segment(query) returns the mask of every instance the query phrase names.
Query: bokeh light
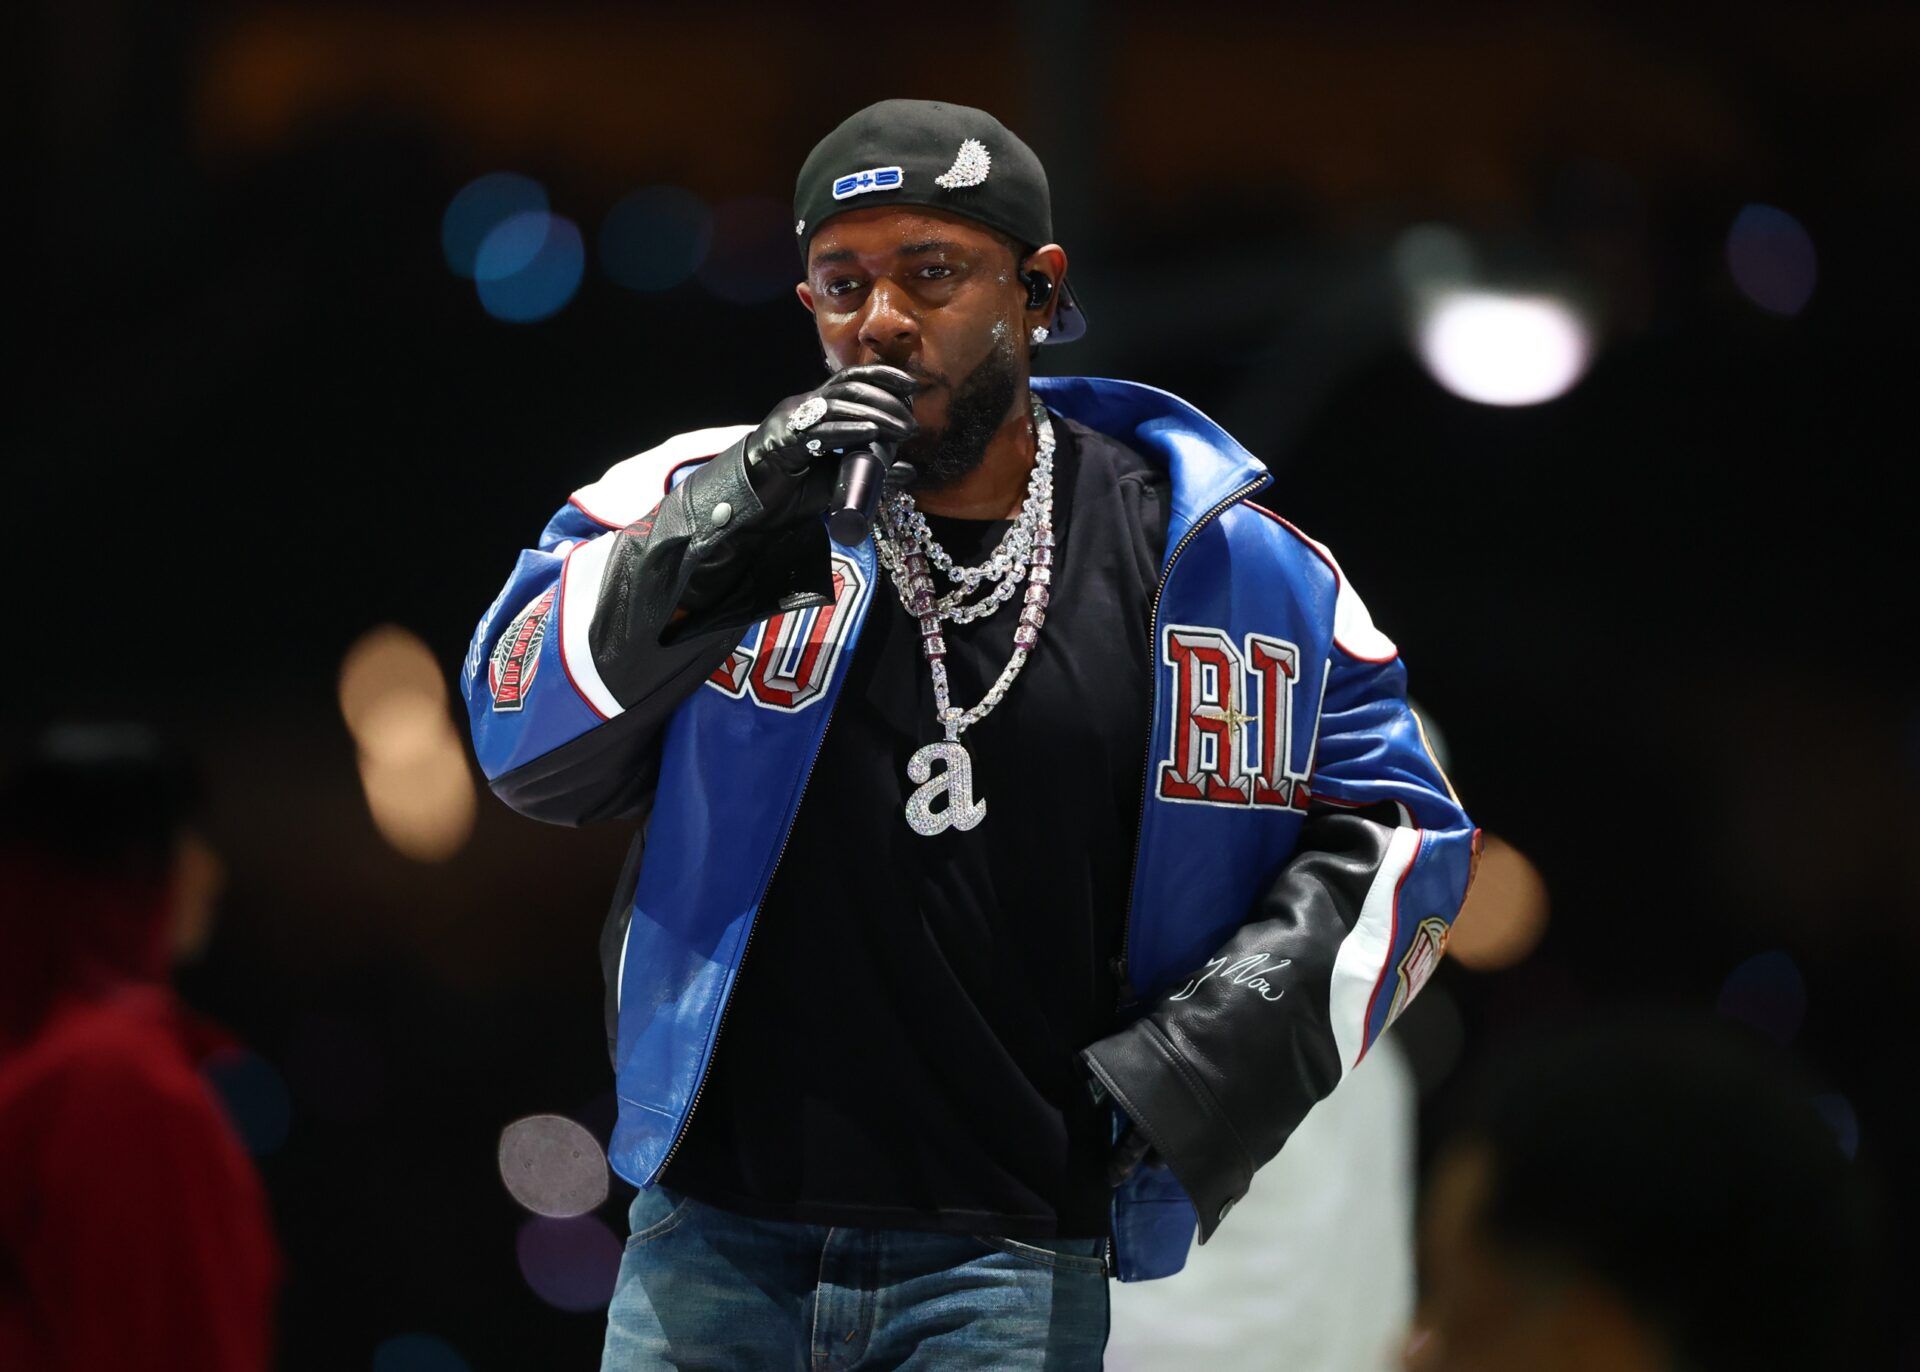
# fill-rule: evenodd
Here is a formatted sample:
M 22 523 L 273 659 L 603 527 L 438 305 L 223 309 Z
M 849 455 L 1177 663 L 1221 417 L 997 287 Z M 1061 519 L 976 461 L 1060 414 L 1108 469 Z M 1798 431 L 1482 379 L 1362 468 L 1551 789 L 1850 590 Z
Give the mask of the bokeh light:
M 426 644 L 407 630 L 389 625 L 370 630 L 349 649 L 340 671 L 339 696 L 342 715 L 357 744 L 361 780 L 374 823 L 384 838 L 406 856 L 425 862 L 444 861 L 460 849 L 471 834 L 477 812 L 477 799 L 464 745 L 451 723 L 445 679 Z
M 1486 834 L 1476 878 L 1453 925 L 1446 949 L 1448 958 L 1477 971 L 1494 971 L 1516 965 L 1535 949 L 1546 931 L 1549 915 L 1549 894 L 1544 878 L 1524 854 L 1496 835 Z
M 291 1104 L 286 1085 L 273 1065 L 249 1050 L 228 1047 L 213 1054 L 202 1064 L 201 1072 L 222 1103 L 235 1129 L 250 1153 L 260 1158 L 274 1153 L 286 1142 L 291 1122 Z
M 1801 1026 L 1808 1005 L 1804 978 L 1789 954 L 1775 949 L 1755 955 L 1736 966 L 1725 979 L 1716 1002 L 1717 1012 L 1740 1022 L 1780 1044 L 1791 1043 Z
M 542 210 L 517 213 L 499 222 L 486 235 L 475 258 L 473 276 L 476 282 L 502 281 L 524 270 L 541 252 L 550 233 L 553 216 Z
M 343 660 L 338 691 L 340 707 L 348 729 L 363 747 L 384 748 L 387 732 L 396 727 L 406 732 L 415 727 L 406 717 L 415 712 L 431 713 L 442 707 L 447 698 L 447 689 L 431 650 L 417 635 L 396 625 L 383 625 L 369 631 L 354 643 Z
M 473 278 L 482 244 L 497 226 L 516 215 L 545 212 L 549 206 L 547 192 L 538 182 L 513 172 L 494 172 L 475 179 L 454 195 L 442 217 L 442 248 L 450 270 L 463 277 Z
M 1810 234 L 1793 215 L 1767 204 L 1749 204 L 1738 212 L 1729 230 L 1725 248 L 1727 265 L 1737 286 L 1750 301 L 1771 313 L 1790 317 L 1799 314 L 1811 299 L 1817 280 L 1817 259 Z
M 665 290 L 689 280 L 705 259 L 712 239 L 712 215 L 701 198 L 679 187 L 663 185 L 635 190 L 616 203 L 602 223 L 598 238 L 599 262 L 609 278 L 627 289 L 646 292 Z
M 536 1295 L 549 1304 L 566 1311 L 581 1312 L 604 1308 L 612 1297 L 623 1246 L 611 1229 L 594 1215 L 584 1215 L 564 1219 L 535 1216 L 522 1225 L 515 1245 L 522 1275 Z
M 1810 1102 L 1832 1130 L 1839 1148 L 1850 1161 L 1856 1158 L 1860 1141 L 1860 1128 L 1857 1114 L 1848 1098 L 1836 1093 L 1815 1095 Z
M 697 277 L 713 295 L 735 304 L 761 304 L 790 291 L 801 276 L 789 205 L 769 198 L 747 197 L 722 203 L 714 209 L 711 244 Z
M 388 842 L 404 855 L 422 862 L 444 861 L 460 850 L 472 830 L 476 812 L 475 788 L 459 749 L 442 746 L 405 758 L 362 757 L 362 781 L 374 822 Z
M 1416 348 L 1429 373 L 1448 390 L 1465 399 L 1486 405 L 1517 406 L 1540 403 L 1559 397 L 1577 383 L 1589 365 L 1593 345 L 1588 324 L 1569 301 L 1549 294 L 1514 294 L 1475 289 L 1438 291 L 1422 310 L 1416 331 Z
M 433 1335 L 414 1333 L 388 1338 L 375 1349 L 370 1372 L 472 1372 L 470 1364 L 447 1342 Z
M 475 261 L 475 284 L 482 306 L 493 318 L 512 323 L 529 323 L 548 318 L 564 307 L 577 291 L 584 273 L 585 255 L 581 233 L 572 220 L 539 210 L 514 215 L 496 225 L 483 240 Z
M 506 1188 L 517 1202 L 534 1214 L 564 1219 L 592 1211 L 605 1201 L 609 1193 L 608 1166 L 600 1144 L 584 1126 L 563 1116 L 543 1113 L 518 1119 L 503 1129 L 498 1150 L 498 1167 Z

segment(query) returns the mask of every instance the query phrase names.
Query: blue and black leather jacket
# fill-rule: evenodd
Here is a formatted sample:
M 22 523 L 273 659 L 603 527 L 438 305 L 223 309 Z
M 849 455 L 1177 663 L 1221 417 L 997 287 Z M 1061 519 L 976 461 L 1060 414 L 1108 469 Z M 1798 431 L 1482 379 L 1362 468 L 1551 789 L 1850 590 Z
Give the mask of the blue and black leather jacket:
M 1336 1087 L 1430 976 L 1470 881 L 1480 842 L 1405 699 L 1405 669 L 1328 550 L 1249 498 L 1272 480 L 1264 467 L 1212 421 L 1176 397 L 1134 382 L 1057 376 L 1031 382 L 1049 410 L 1127 443 L 1169 472 L 1171 514 L 1151 626 L 1156 672 L 1146 780 L 1118 977 L 1119 1027 L 1081 1052 L 1112 1103 L 1116 1141 L 1131 1118 L 1158 1155 L 1114 1188 L 1112 1270 L 1123 1281 L 1166 1276 L 1182 1268 L 1197 1229 L 1203 1243 L 1316 1102 Z M 746 475 L 742 453 L 748 425 L 681 433 L 579 490 L 520 559 L 475 632 L 462 677 L 478 758 L 497 795 L 525 815 L 566 824 L 622 819 L 639 830 L 601 943 L 619 1111 L 611 1165 L 637 1187 L 653 1184 L 686 1130 L 723 1025 L 727 1004 L 866 616 L 885 587 L 872 544 L 833 545 L 820 524 L 775 529 Z M 674 614 L 704 584 L 699 612 Z

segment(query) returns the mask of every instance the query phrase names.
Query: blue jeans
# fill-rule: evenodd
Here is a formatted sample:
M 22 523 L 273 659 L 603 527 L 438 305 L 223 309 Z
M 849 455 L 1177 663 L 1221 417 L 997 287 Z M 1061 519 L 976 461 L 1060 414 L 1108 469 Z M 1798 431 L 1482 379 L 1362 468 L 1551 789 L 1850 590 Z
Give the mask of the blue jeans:
M 630 1232 L 609 1312 L 602 1372 L 649 1372 L 659 1368 L 771 1372 L 845 1372 L 887 1369 L 991 1369 L 1013 1372 L 1098 1372 L 1108 1334 L 1109 1309 L 1103 1238 L 1049 1240 L 1042 1246 L 995 1237 L 795 1224 L 744 1217 L 657 1185 L 638 1194 L 630 1210 Z

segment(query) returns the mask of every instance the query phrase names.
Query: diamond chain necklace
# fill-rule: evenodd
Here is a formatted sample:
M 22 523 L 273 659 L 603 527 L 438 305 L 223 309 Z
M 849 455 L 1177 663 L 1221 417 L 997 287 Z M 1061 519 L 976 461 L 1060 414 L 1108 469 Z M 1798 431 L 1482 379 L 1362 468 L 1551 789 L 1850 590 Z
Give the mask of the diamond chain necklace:
M 964 624 L 994 611 L 1018 589 L 1032 556 L 1034 534 L 1044 513 L 1050 512 L 1053 442 L 1052 428 L 1043 407 L 1034 401 L 1037 457 L 1020 514 L 987 560 L 976 567 L 959 567 L 933 536 L 925 518 L 906 492 L 896 492 L 886 501 L 881 522 L 884 536 L 877 542 L 880 559 L 895 580 L 904 606 L 918 617 L 906 587 L 912 576 L 901 561 L 908 552 L 922 550 L 931 563 L 957 585 L 932 603 L 941 618 Z M 964 596 L 986 581 L 998 583 L 991 595 L 970 604 L 963 603 Z
M 974 568 L 957 567 L 935 539 L 910 496 L 900 491 L 883 503 L 876 529 L 876 547 L 905 609 L 919 622 L 922 651 L 928 662 L 934 689 L 936 717 L 947 737 L 918 749 L 908 763 L 908 777 L 919 786 L 906 803 L 906 818 L 916 832 L 931 837 L 951 827 L 966 831 L 982 822 L 987 800 L 972 797 L 971 760 L 959 740 L 962 731 L 984 718 L 1002 700 L 1036 644 L 1049 599 L 1054 543 L 1051 521 L 1054 432 L 1044 407 L 1035 397 L 1031 400 L 1037 455 L 1020 515 L 986 563 Z M 951 704 L 942 620 L 965 624 L 994 610 L 1018 589 L 1024 571 L 1026 588 L 1010 660 L 980 702 L 964 712 Z M 959 585 L 936 600 L 930 563 Z M 992 593 L 971 604 L 961 604 L 961 596 L 986 580 L 998 583 Z M 944 794 L 947 806 L 935 812 L 931 804 Z M 945 763 L 945 773 L 933 776 L 934 762 Z

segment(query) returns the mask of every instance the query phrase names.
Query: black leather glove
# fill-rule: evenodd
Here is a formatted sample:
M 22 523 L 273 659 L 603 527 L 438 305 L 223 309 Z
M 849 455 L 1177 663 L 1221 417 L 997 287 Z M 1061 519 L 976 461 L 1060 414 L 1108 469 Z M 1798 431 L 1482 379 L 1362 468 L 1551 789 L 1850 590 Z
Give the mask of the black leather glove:
M 897 446 L 918 432 L 910 402 L 919 384 L 906 372 L 887 365 L 871 364 L 846 368 L 814 390 L 783 399 L 744 440 L 745 466 L 754 491 L 775 522 L 826 509 L 838 467 L 837 460 L 817 460 L 878 443 Z
M 588 638 L 597 668 L 617 699 L 627 708 L 656 690 L 663 676 L 696 681 L 701 674 L 661 650 L 703 638 L 715 653 L 732 647 L 745 627 L 778 611 L 828 604 L 832 597 L 828 535 L 817 516 L 828 507 L 839 471 L 835 450 L 902 442 L 917 432 L 909 401 L 918 385 L 906 372 L 883 364 L 843 369 L 817 389 L 781 400 L 757 427 L 675 485 L 651 513 L 627 528 L 608 560 Z

